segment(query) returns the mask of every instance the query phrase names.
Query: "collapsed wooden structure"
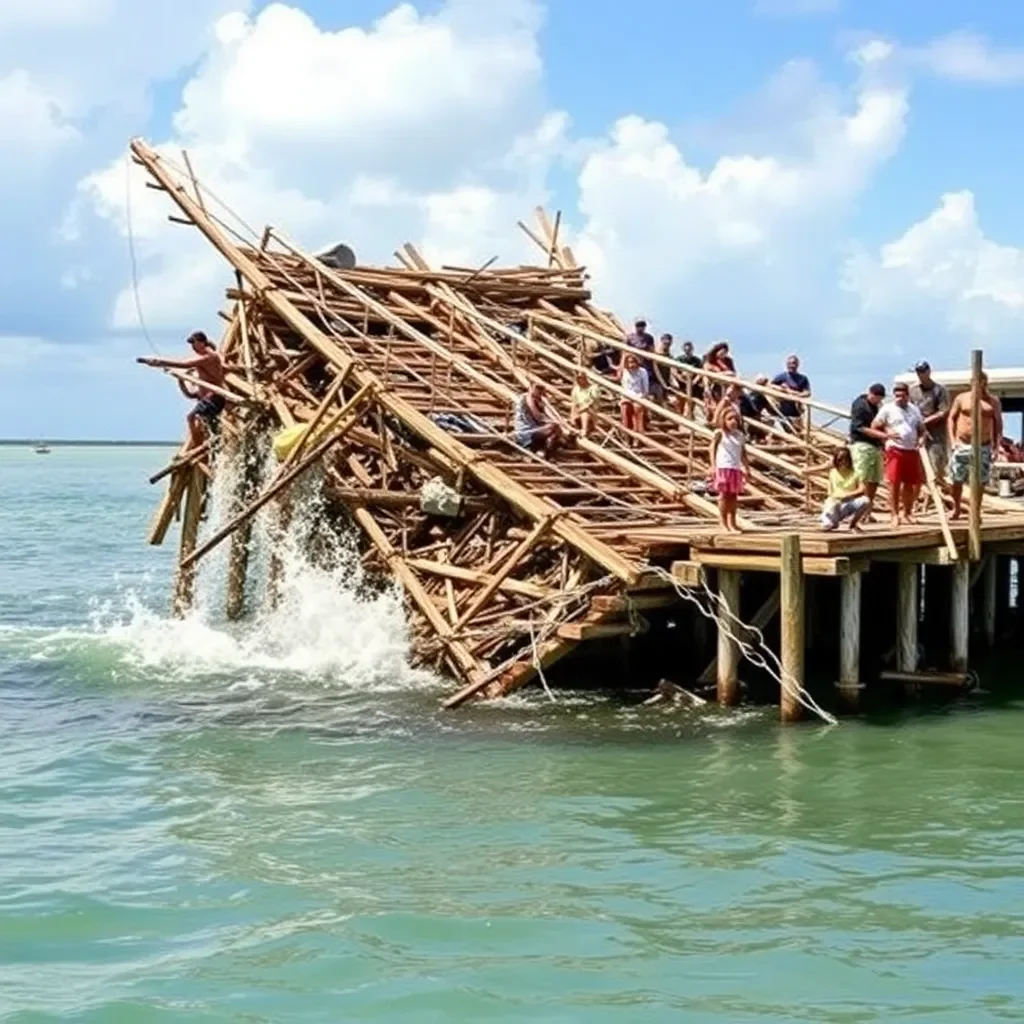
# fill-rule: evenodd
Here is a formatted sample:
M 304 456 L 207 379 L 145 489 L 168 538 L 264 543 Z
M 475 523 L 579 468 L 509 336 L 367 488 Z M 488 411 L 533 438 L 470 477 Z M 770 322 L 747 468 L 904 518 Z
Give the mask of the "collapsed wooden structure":
M 747 533 L 726 536 L 717 529 L 717 508 L 705 492 L 712 429 L 694 414 L 694 389 L 708 378 L 670 360 L 681 382 L 669 406 L 648 402 L 649 432 L 638 436 L 619 425 L 619 386 L 589 367 L 594 346 L 623 349 L 625 330 L 614 315 L 592 304 L 585 273 L 559 238 L 559 222 L 538 211 L 537 227 L 522 226 L 542 255 L 537 267 L 432 268 L 411 244 L 399 250 L 396 267 L 342 266 L 306 252 L 271 227 L 258 239 L 238 234 L 191 172 L 136 140 L 131 146 L 134 158 L 179 209 L 171 219 L 197 228 L 235 271 L 220 353 L 234 368 L 227 376 L 220 434 L 193 451 L 186 447 L 153 480 L 170 478 L 149 539 L 160 544 L 176 516 L 182 523 L 175 608 L 190 606 L 199 560 L 225 540 L 230 544 L 227 612 L 232 619 L 245 613 L 247 565 L 253 516 L 268 505 L 282 526 L 288 522 L 291 484 L 314 467 L 340 527 L 353 529 L 366 570 L 400 582 L 410 619 L 412 659 L 458 680 L 446 704 L 509 693 L 586 640 L 642 631 L 644 611 L 679 602 L 679 587 L 703 587 L 705 569 L 718 569 L 720 601 L 739 615 L 739 571 L 781 573 L 785 670 L 802 682 L 803 578 L 809 574 L 858 577 L 878 552 L 911 550 L 963 555 L 963 534 L 951 528 L 937 493 L 932 521 L 920 530 L 839 537 L 814 531 L 832 449 L 845 442 L 844 412 L 808 398 L 799 432 L 750 421 L 752 476 L 741 506 Z M 568 420 L 570 387 L 581 366 L 602 390 L 596 431 L 545 459 L 517 445 L 512 435 L 513 402 L 533 380 L 547 384 L 551 406 Z M 239 473 L 233 516 L 200 541 L 200 523 L 208 477 L 260 438 L 301 424 L 306 427 L 267 481 Z M 994 499 L 985 529 L 1002 542 L 1024 539 L 1024 514 Z M 726 635 L 720 642 L 717 666 L 720 700 L 735 701 L 738 646 Z M 778 399 L 791 396 L 743 382 Z

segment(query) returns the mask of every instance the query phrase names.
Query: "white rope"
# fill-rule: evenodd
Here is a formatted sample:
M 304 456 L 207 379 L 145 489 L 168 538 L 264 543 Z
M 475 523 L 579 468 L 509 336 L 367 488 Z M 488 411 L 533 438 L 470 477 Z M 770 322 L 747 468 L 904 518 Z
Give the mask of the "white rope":
M 142 308 L 137 258 L 134 237 L 131 196 L 131 155 L 126 155 L 125 163 L 126 167 L 125 210 L 127 239 L 130 261 L 133 294 L 135 309 L 138 321 L 148 345 L 155 354 L 160 354 L 149 333 Z
M 760 629 L 743 623 L 708 586 L 706 580 L 702 580 L 702 587 L 710 603 L 717 606 L 724 615 L 716 614 L 712 607 L 707 607 L 688 589 L 683 587 L 665 570 L 656 566 L 650 566 L 651 571 L 671 585 L 680 597 L 694 604 L 704 617 L 713 620 L 731 641 L 735 643 L 745 659 L 755 666 L 763 670 L 780 685 L 781 689 L 794 697 L 800 705 L 830 725 L 838 725 L 838 719 L 820 707 L 807 690 L 785 671 L 779 659 L 767 644 Z M 726 615 L 740 631 L 754 638 L 756 647 L 740 636 L 730 623 L 723 620 Z
M 529 620 L 529 629 L 532 652 L 533 663 L 545 692 L 552 703 L 557 703 L 556 699 L 553 694 L 547 682 L 538 650 L 534 630 L 534 624 L 532 615 Z

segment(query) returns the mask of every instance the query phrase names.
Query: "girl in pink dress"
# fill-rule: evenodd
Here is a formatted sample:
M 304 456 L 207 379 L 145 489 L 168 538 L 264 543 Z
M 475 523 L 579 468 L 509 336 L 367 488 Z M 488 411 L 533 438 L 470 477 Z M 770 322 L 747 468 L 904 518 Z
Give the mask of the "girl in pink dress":
M 719 429 L 714 430 L 710 455 L 714 471 L 714 485 L 718 495 L 720 523 L 727 532 L 738 532 L 737 516 L 738 498 L 744 488 L 745 477 L 750 471 L 740 414 L 730 406 L 721 417 Z

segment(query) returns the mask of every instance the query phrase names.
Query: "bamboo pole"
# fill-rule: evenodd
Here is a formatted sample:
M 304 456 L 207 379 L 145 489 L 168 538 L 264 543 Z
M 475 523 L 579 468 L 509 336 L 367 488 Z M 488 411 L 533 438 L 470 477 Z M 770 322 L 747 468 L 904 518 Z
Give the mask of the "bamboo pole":
M 805 638 L 805 604 L 804 585 L 800 549 L 800 538 L 798 534 L 786 534 L 782 539 L 780 557 L 781 570 L 780 577 L 781 665 L 784 684 L 781 689 L 780 708 L 782 722 L 793 722 L 799 720 L 801 709 L 797 694 L 804 684 Z
M 973 350 L 971 356 L 971 435 L 972 439 L 970 469 L 969 556 L 972 561 L 978 561 L 981 557 L 981 524 L 983 488 L 981 474 L 982 418 L 981 413 L 983 361 L 982 350 Z
M 196 571 L 192 554 L 195 548 L 200 521 L 205 485 L 205 479 L 198 469 L 193 466 L 188 472 L 185 500 L 185 507 L 182 523 L 179 551 L 179 559 L 174 591 L 173 612 L 176 617 L 183 617 L 191 609 L 193 602 Z
M 177 516 L 192 470 L 192 466 L 175 469 L 162 501 L 154 518 L 150 531 L 148 541 L 149 545 L 158 546 L 162 544 L 171 523 Z

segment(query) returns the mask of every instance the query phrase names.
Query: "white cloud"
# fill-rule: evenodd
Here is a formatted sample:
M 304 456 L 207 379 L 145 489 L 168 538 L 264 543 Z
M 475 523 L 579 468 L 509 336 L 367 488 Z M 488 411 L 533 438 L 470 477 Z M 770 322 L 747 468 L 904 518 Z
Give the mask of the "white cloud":
M 845 264 L 843 287 L 856 299 L 857 311 L 838 326 L 838 333 L 852 339 L 872 338 L 878 350 L 908 351 L 908 344 L 927 345 L 959 354 L 976 345 L 983 345 L 991 357 L 1020 361 L 1020 333 L 1024 327 L 1024 249 L 996 243 L 984 235 L 970 190 L 945 194 L 935 211 L 874 253 L 858 250 Z
M 17 159 L 4 159 L 0 165 L 0 180 L 28 170 L 27 165 L 41 158 L 46 159 L 62 146 L 79 138 L 77 129 L 63 121 L 57 103 L 34 83 L 25 71 L 15 71 L 0 79 L 0 148 L 11 154 L 18 153 Z
M 540 18 L 533 0 L 495 0 L 484 13 L 474 0 L 451 0 L 435 15 L 425 17 L 403 3 L 368 29 L 321 30 L 305 12 L 276 3 L 251 20 L 235 13 L 217 22 L 209 52 L 184 90 L 182 106 L 175 117 L 176 139 L 160 148 L 170 159 L 180 159 L 176 146 L 186 144 L 199 176 L 250 224 L 274 223 L 310 247 L 346 239 L 364 259 L 389 260 L 392 248 L 406 238 L 422 243 L 428 255 L 451 263 L 490 257 L 496 244 L 505 258 L 514 259 L 521 243 L 512 241 L 514 220 L 526 203 L 541 200 L 545 174 L 564 137 L 565 118 L 543 111 L 537 38 Z M 209 315 L 217 300 L 216 280 L 224 281 L 220 260 L 180 229 L 166 225 L 167 199 L 143 188 L 137 175 L 132 192 L 133 228 L 144 271 L 140 288 L 147 319 L 156 326 L 180 326 L 183 316 Z M 125 230 L 125 168 L 120 161 L 84 180 L 81 191 L 95 211 Z M 113 314 L 116 327 L 135 324 L 134 296 L 122 291 Z
M 177 73 L 203 52 L 212 20 L 232 10 L 248 10 L 249 0 L 87 0 L 0 0 L 0 69 L 25 72 L 59 108 L 66 119 L 82 118 L 100 109 L 138 119 L 146 114 L 148 92 L 152 84 Z
M 580 256 L 597 274 L 602 296 L 623 305 L 654 309 L 707 310 L 715 304 L 726 321 L 736 308 L 724 297 L 762 289 L 767 300 L 792 288 L 806 288 L 808 262 L 822 263 L 822 233 L 836 226 L 854 198 L 866 187 L 877 167 L 895 152 L 905 129 L 908 96 L 901 86 L 876 82 L 868 67 L 850 104 L 815 88 L 802 98 L 803 114 L 778 135 L 795 140 L 774 153 L 724 155 L 706 172 L 688 162 L 665 125 L 633 116 L 618 121 L 608 140 L 586 159 L 580 175 L 580 208 L 586 219 L 577 242 Z M 787 107 L 794 110 L 793 95 L 788 95 Z
M 911 65 L 922 68 L 942 77 L 962 82 L 990 85 L 1008 85 L 1024 83 L 1024 50 L 1002 50 L 994 47 L 985 37 L 969 31 L 957 31 L 938 38 L 919 48 L 910 48 L 907 52 Z

